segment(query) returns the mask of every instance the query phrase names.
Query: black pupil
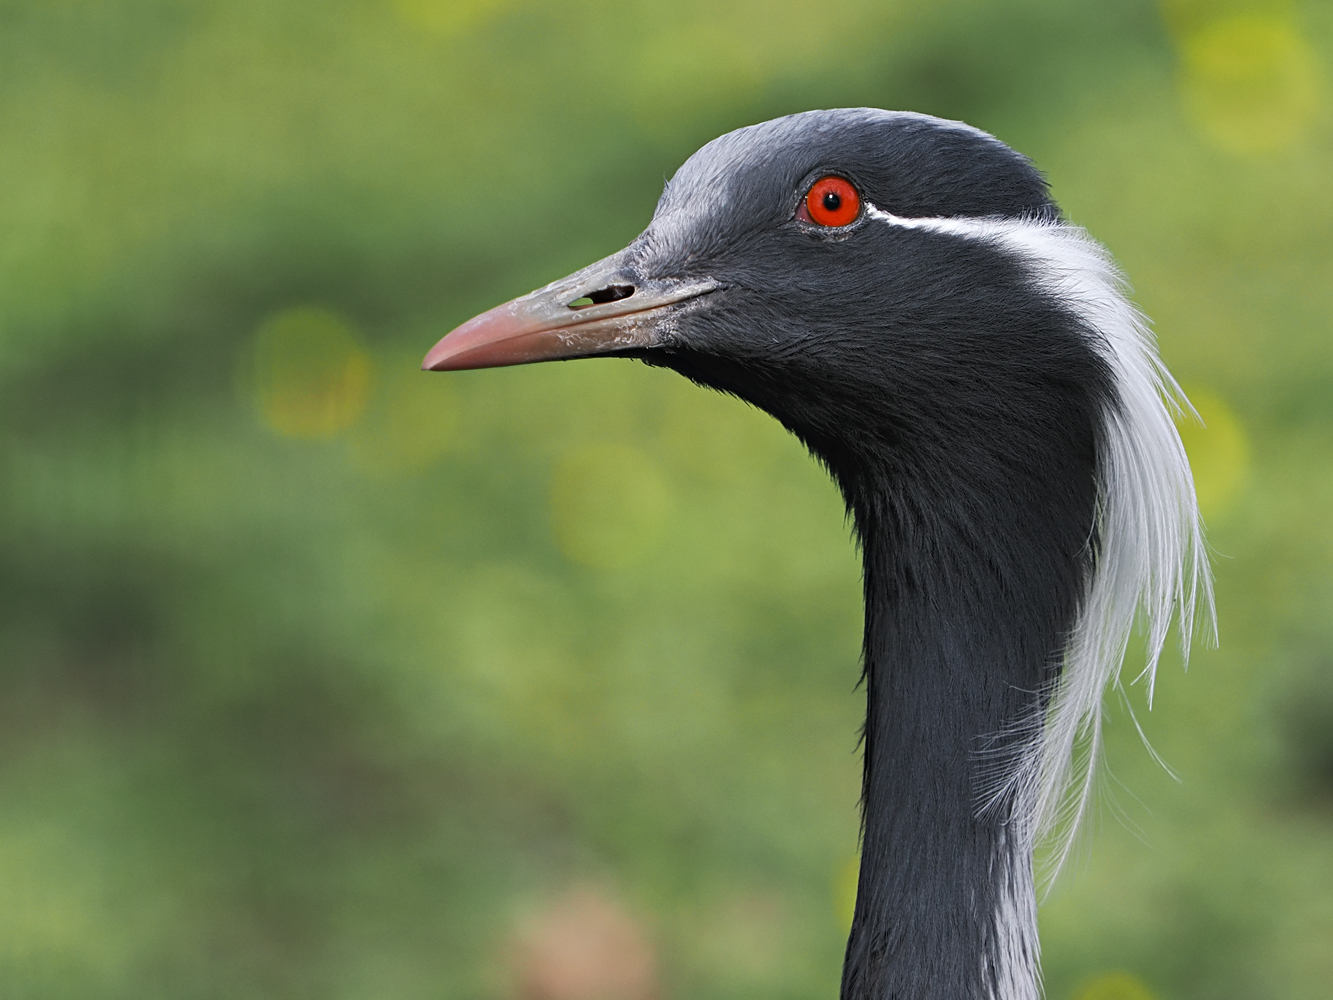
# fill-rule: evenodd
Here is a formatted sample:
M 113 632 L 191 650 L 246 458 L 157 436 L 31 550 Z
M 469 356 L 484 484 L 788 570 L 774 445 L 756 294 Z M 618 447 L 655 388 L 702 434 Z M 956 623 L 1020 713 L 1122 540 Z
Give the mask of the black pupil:
M 841 199 L 840 195 L 833 191 L 829 191 L 824 194 L 822 201 L 823 206 L 827 211 L 834 212 L 840 208 L 841 203 Z

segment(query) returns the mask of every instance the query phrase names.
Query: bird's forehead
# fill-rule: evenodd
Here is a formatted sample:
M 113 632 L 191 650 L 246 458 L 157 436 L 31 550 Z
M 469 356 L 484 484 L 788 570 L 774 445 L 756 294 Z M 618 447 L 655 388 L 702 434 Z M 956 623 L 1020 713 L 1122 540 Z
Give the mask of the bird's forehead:
M 763 210 L 774 208 L 764 200 L 789 194 L 796 183 L 822 163 L 833 163 L 844 157 L 856 143 L 856 132 L 870 130 L 889 113 L 857 111 L 810 112 L 772 120 L 727 133 L 703 146 L 682 165 L 667 186 L 655 212 L 655 219 L 714 215 L 721 210 L 748 215 L 764 214 Z

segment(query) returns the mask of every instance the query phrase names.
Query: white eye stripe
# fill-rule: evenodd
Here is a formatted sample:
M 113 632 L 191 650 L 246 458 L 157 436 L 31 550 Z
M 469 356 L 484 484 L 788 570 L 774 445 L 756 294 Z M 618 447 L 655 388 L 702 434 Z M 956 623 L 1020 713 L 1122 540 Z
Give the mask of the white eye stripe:
M 957 217 L 922 217 L 914 218 L 897 216 L 882 210 L 865 200 L 865 214 L 869 217 L 901 228 L 926 230 L 946 234 L 978 239 L 999 238 L 1013 225 L 1033 226 L 1041 223 L 1001 219 Z

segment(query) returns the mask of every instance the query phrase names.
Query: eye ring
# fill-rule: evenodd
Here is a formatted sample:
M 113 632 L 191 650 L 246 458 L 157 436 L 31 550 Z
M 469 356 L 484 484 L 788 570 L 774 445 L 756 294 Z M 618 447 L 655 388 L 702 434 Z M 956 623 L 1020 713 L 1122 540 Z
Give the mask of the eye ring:
M 855 221 L 861 213 L 861 199 L 855 187 L 845 178 L 835 175 L 828 175 L 817 180 L 810 186 L 796 216 L 820 226 L 831 228 L 843 227 Z

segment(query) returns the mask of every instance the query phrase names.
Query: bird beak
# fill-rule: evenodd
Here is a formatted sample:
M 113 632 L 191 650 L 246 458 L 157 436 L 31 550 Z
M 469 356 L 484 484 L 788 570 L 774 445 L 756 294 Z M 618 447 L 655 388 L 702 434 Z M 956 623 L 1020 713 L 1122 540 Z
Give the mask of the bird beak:
M 662 342 L 664 322 L 673 307 L 714 290 L 718 284 L 709 280 L 687 282 L 653 279 L 646 281 L 627 270 L 624 252 L 607 258 L 554 283 L 492 309 L 467 321 L 440 340 L 426 355 L 421 368 L 436 371 L 487 368 L 600 355 L 630 349 L 652 348 Z

